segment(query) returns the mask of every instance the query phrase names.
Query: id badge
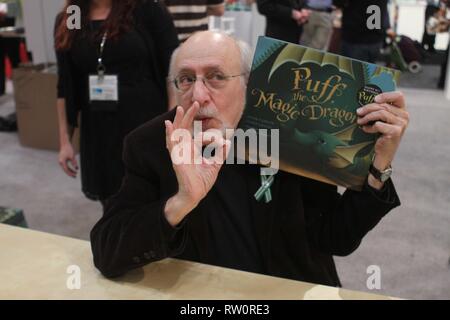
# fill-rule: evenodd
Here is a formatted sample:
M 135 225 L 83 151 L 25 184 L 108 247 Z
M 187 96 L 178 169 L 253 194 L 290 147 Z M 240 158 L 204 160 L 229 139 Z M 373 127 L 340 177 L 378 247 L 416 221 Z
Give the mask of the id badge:
M 101 77 L 97 75 L 89 75 L 89 95 L 90 101 L 111 101 L 118 102 L 118 75 L 105 75 Z

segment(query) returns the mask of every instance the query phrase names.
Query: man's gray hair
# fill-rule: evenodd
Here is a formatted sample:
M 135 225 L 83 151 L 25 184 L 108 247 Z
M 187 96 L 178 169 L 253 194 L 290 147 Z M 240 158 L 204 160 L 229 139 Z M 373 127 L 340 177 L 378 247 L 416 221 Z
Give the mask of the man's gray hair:
M 241 57 L 241 73 L 244 74 L 245 82 L 246 84 L 248 81 L 251 70 L 252 64 L 253 51 L 249 45 L 244 41 L 235 39 L 237 45 L 239 49 Z
M 252 59 L 253 52 L 249 45 L 244 41 L 240 40 L 221 31 L 213 31 L 216 33 L 229 37 L 233 39 L 240 53 L 241 72 L 244 76 L 244 80 L 245 80 L 244 84 L 247 84 L 249 77 L 251 69 Z M 181 47 L 180 45 L 177 49 L 175 49 L 171 57 L 169 69 L 169 80 L 173 80 L 176 75 L 174 74 L 175 68 L 175 61 Z

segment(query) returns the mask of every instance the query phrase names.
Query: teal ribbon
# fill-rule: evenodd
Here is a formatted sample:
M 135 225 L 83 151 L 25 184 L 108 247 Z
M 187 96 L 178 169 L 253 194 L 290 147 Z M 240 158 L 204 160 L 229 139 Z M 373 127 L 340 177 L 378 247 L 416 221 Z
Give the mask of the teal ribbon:
M 274 181 L 274 175 L 267 176 L 262 174 L 261 175 L 261 186 L 257 191 L 254 196 L 255 197 L 257 201 L 261 201 L 264 196 L 265 203 L 269 203 L 272 199 L 272 196 L 270 188 L 273 185 Z

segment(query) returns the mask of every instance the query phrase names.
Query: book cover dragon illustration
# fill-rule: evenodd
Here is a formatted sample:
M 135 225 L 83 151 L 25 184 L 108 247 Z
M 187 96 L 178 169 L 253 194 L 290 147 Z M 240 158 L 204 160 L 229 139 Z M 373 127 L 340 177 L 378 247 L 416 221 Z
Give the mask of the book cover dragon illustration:
M 382 92 L 395 91 L 400 75 L 399 71 L 266 37 L 260 37 L 257 44 L 247 90 L 245 110 L 239 126 L 243 129 L 279 129 L 279 165 L 282 170 L 324 182 L 360 191 L 368 175 L 369 167 L 372 161 L 377 134 L 367 134 L 358 127 L 356 111 L 359 107 L 372 103 L 376 95 Z

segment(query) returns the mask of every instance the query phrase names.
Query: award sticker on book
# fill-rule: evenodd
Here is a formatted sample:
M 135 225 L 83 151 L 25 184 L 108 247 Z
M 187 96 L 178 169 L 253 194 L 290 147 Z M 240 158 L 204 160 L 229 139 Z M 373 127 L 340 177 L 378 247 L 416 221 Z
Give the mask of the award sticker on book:
M 367 84 L 369 85 L 366 85 L 358 91 L 357 97 L 357 101 L 358 101 L 360 106 L 364 106 L 373 103 L 376 96 L 382 93 L 382 90 L 377 85 L 371 84 Z

